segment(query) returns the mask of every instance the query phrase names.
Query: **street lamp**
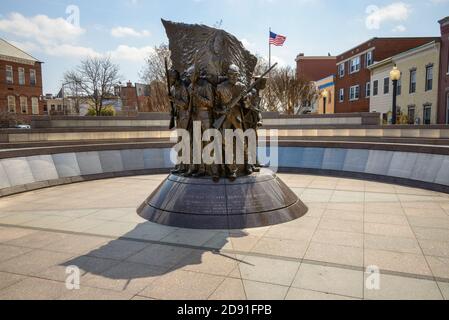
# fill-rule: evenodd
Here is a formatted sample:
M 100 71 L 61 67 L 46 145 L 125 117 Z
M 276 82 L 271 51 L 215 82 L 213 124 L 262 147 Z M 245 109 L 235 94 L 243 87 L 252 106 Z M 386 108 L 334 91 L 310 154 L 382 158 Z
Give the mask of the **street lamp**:
M 390 73 L 390 78 L 393 83 L 393 98 L 392 117 L 392 124 L 396 126 L 397 120 L 397 96 L 398 82 L 401 78 L 401 73 L 397 66 L 394 66 L 392 71 Z
M 322 93 L 323 99 L 323 114 L 326 114 L 326 111 L 327 99 L 329 95 L 328 91 L 326 90 L 325 89 Z

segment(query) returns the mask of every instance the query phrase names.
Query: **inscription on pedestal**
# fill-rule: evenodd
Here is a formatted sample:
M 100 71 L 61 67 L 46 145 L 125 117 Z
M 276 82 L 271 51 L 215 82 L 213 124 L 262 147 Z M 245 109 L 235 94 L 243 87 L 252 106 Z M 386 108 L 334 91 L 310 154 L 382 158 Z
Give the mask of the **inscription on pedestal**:
M 249 178 L 245 177 L 237 180 L 234 184 L 229 182 L 213 184 L 208 183 L 202 184 L 202 179 L 186 178 L 171 176 L 156 190 L 138 210 L 139 215 L 151 221 L 177 227 L 204 229 L 239 229 L 272 225 L 286 222 L 299 218 L 305 214 L 308 209 L 298 198 L 296 194 L 292 191 L 278 178 L 273 173 L 271 176 L 255 174 Z

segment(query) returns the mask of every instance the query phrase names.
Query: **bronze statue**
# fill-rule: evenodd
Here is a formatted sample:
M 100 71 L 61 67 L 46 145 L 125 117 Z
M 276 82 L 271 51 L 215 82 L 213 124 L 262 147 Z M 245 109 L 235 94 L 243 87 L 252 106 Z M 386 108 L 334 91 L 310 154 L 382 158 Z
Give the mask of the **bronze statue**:
M 257 130 L 261 125 L 260 94 L 266 83 L 265 77 L 276 65 L 270 68 L 262 77 L 254 78 L 254 70 L 258 59 L 247 51 L 239 40 L 225 31 L 202 25 L 190 25 L 162 20 L 170 41 L 169 45 L 172 63 L 174 70 L 170 71 L 171 85 L 170 93 L 172 102 L 177 113 L 178 129 L 185 129 L 192 133 L 194 123 L 200 122 L 202 134 L 209 129 L 218 129 L 222 134 L 224 144 L 225 130 L 245 130 L 250 129 Z M 193 177 L 203 177 L 209 175 L 217 182 L 222 175 L 233 181 L 241 175 L 248 175 L 258 171 L 257 165 L 250 164 L 248 160 L 248 151 L 245 141 L 240 141 L 244 149 L 245 157 L 244 164 L 238 164 L 235 157 L 231 164 L 225 164 L 226 155 L 224 145 L 222 152 L 223 157 L 222 166 L 216 163 L 211 165 L 202 164 L 179 165 L 172 173 Z M 188 80 L 182 81 L 180 75 L 181 71 Z M 203 148 L 208 144 L 202 142 Z
M 262 125 L 260 92 L 266 85 L 266 76 L 276 65 L 262 75 L 254 75 L 257 58 L 247 51 L 239 40 L 227 32 L 202 25 L 193 25 L 163 21 L 169 40 L 173 70 L 167 72 L 170 83 L 169 93 L 177 121 L 178 135 L 182 136 L 175 150 L 180 150 L 183 161 L 176 169 L 141 205 L 137 210 L 140 216 L 152 222 L 181 228 L 229 230 L 268 226 L 286 222 L 302 217 L 308 210 L 295 193 L 268 169 L 254 175 L 259 169 L 257 162 L 257 130 Z M 270 151 L 270 165 L 276 166 L 277 152 Z M 211 176 L 214 182 L 208 180 Z M 186 138 L 190 134 L 190 139 Z
M 172 68 L 168 72 L 168 80 L 170 88 L 170 101 L 173 106 L 174 111 L 174 115 L 176 118 L 176 128 L 181 129 L 188 130 L 188 127 L 190 115 L 188 107 L 189 107 L 189 96 L 187 88 L 185 84 L 182 80 L 179 72 Z M 181 163 L 171 172 L 174 174 L 183 174 L 188 171 L 188 164 Z

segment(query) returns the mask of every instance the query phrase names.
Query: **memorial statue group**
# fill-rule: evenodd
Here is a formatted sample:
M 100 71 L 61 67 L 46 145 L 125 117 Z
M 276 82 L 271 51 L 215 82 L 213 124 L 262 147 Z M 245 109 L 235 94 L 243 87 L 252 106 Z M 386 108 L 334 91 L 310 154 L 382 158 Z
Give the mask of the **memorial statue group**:
M 226 75 L 218 77 L 208 74 L 203 70 L 198 70 L 194 65 L 182 74 L 173 68 L 168 71 L 168 78 L 170 91 L 169 95 L 172 106 L 172 115 L 176 120 L 176 128 L 187 130 L 192 134 L 193 122 L 201 123 L 202 132 L 211 129 L 216 129 L 221 131 L 224 138 L 224 130 L 240 130 L 244 131 L 250 129 L 257 130 L 262 124 L 262 119 L 260 105 L 261 99 L 260 92 L 266 87 L 266 79 L 261 77 L 256 79 L 254 83 L 249 88 L 240 81 L 240 71 L 237 65 L 230 65 Z M 248 175 L 259 171 L 259 165 L 248 163 L 246 155 L 244 164 L 237 164 L 234 158 L 233 163 L 223 165 L 217 164 L 208 165 L 204 164 L 179 164 L 172 173 L 189 177 L 198 177 L 211 176 L 216 181 L 225 176 L 231 180 L 235 180 L 240 175 Z
M 245 157 L 244 163 L 237 163 L 236 159 L 229 161 L 229 151 L 226 156 L 225 135 L 226 130 L 240 130 L 244 132 L 250 129 L 254 130 L 257 140 L 257 130 L 261 125 L 261 91 L 265 89 L 267 82 L 266 76 L 275 68 L 276 64 L 262 75 L 255 77 L 254 73 L 257 63 L 257 58 L 244 48 L 243 44 L 234 36 L 222 30 L 202 25 L 193 25 L 162 20 L 168 37 L 172 66 L 170 71 L 166 60 L 166 70 L 172 113 L 171 129 L 175 128 L 187 130 L 193 138 L 194 124 L 201 123 L 202 134 L 209 129 L 218 129 L 223 139 L 223 160 L 211 165 L 192 163 L 180 163 L 172 173 L 189 177 L 198 177 L 211 176 L 215 182 L 224 177 L 234 180 L 241 175 L 249 175 L 258 171 L 260 167 L 256 161 L 248 161 L 248 148 L 245 148 Z

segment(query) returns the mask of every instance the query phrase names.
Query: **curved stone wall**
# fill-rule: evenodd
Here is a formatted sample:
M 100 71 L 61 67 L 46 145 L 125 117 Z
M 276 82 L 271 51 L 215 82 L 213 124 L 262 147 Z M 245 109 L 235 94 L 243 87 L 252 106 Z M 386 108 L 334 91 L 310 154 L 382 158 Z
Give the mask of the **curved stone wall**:
M 161 172 L 167 172 L 173 166 L 170 159 L 170 148 L 157 148 L 109 150 L 48 154 L 0 159 L 0 196 L 4 196 L 45 187 L 95 179 L 109 178 L 118 176 L 143 174 Z M 279 151 L 279 165 L 280 171 L 289 171 L 331 174 L 373 179 L 384 181 L 402 183 L 432 189 L 449 193 L 449 155 L 434 153 L 405 152 L 401 151 L 322 147 L 280 146 Z

